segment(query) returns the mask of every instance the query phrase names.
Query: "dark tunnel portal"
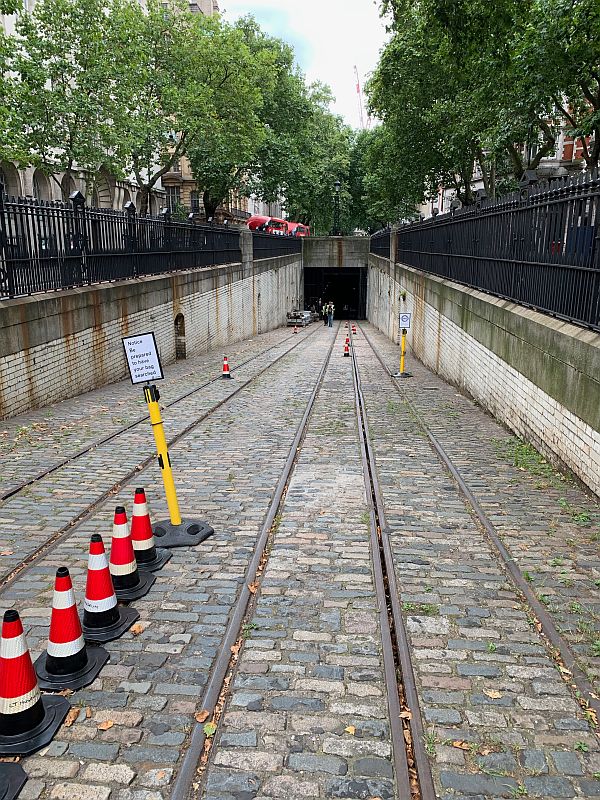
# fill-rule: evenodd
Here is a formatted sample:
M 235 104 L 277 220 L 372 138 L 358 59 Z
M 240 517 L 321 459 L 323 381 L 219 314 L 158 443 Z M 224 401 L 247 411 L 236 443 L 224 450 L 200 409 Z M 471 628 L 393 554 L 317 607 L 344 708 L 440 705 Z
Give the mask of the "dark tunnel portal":
M 335 307 L 335 317 L 339 319 L 366 319 L 367 268 L 304 268 L 304 288 L 305 308 L 310 309 L 313 305 L 317 306 L 319 299 L 324 303 L 332 301 Z

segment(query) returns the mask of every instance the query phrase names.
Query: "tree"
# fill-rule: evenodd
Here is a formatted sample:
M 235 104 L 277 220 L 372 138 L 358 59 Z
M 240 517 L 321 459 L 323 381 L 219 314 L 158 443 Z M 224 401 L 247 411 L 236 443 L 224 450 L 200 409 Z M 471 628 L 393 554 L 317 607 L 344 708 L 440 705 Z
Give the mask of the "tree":
M 39 0 L 32 13 L 22 12 L 17 23 L 17 35 L 8 65 L 16 77 L 12 87 L 13 112 L 9 123 L 13 133 L 10 155 L 24 165 L 33 165 L 45 171 L 58 183 L 57 172 L 71 174 L 75 165 L 95 172 L 103 163 L 116 172 L 120 167 L 119 134 L 117 123 L 119 111 L 115 101 L 117 78 L 114 67 L 115 37 L 114 16 L 104 0 Z

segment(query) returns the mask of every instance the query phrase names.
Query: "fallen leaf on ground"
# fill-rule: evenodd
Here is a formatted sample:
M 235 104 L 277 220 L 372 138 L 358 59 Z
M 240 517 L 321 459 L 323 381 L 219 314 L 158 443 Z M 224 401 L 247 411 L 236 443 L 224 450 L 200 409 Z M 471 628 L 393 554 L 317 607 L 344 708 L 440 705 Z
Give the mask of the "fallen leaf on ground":
M 68 713 L 65 719 L 64 724 L 65 727 L 71 727 L 77 719 L 80 713 L 80 708 L 71 708 Z
M 468 750 L 472 749 L 470 743 L 460 740 L 456 740 L 452 742 L 452 746 L 455 748 L 464 750 Z
M 156 778 L 159 780 L 165 777 L 166 773 L 166 771 L 165 770 L 161 770 L 156 773 Z
M 217 729 L 217 725 L 212 722 L 208 722 L 210 723 L 206 723 L 203 727 L 204 732 L 207 737 L 212 737 L 216 731 Z
M 399 714 L 400 718 L 409 720 L 412 719 L 412 712 L 408 711 L 404 711 Z
M 355 726 L 350 725 L 345 728 L 345 732 L 346 732 L 351 735 L 354 735 L 356 731 L 356 730 Z
M 206 721 L 210 715 L 209 711 L 205 710 L 203 710 L 195 714 L 195 718 L 198 723 L 202 723 Z
M 111 720 L 106 720 L 106 721 L 98 725 L 98 730 L 104 731 L 108 730 L 114 726 L 114 722 Z
M 70 689 L 65 689 L 57 693 L 57 695 L 65 697 L 70 697 L 74 692 L 74 690 Z
M 248 585 L 249 591 L 253 594 L 255 594 L 258 588 L 258 584 L 259 583 L 255 582 Z
M 87 720 L 88 719 L 90 719 L 92 715 L 92 711 L 90 707 L 86 707 L 85 712 Z
M 495 690 L 483 689 L 483 694 L 492 699 L 499 699 L 503 697 L 503 694 L 500 692 Z
M 141 634 L 145 629 L 144 625 L 140 623 L 135 623 L 130 629 L 131 633 L 135 636 L 137 636 Z

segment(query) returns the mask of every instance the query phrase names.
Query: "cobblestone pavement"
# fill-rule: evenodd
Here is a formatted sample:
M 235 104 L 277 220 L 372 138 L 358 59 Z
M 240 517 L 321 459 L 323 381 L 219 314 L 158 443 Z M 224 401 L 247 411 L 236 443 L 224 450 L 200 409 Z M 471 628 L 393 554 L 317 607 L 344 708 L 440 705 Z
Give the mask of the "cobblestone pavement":
M 351 359 L 341 358 L 343 337 L 341 333 L 311 418 L 308 432 L 290 484 L 253 615 L 245 629 L 246 641 L 213 758 L 205 778 L 202 794 L 203 800 L 236 800 L 243 798 L 395 798 L 395 790 L 376 598 L 370 561 L 368 517 L 354 406 Z
M 300 451 L 244 636 L 244 645 L 210 758 L 195 793 L 196 800 L 251 800 L 315 798 L 390 800 L 396 796 L 369 546 L 368 515 L 356 425 L 350 359 L 342 358 L 342 327 Z M 490 545 L 360 332 L 355 345 L 411 647 L 430 759 L 440 799 L 496 800 L 509 797 L 564 798 L 600 797 L 600 756 L 597 740 Z M 112 658 L 93 685 L 70 698 L 81 710 L 75 724 L 61 729 L 50 747 L 22 762 L 29 778 L 20 800 L 167 800 L 187 746 L 190 730 L 265 514 L 335 329 L 311 326 L 311 337 L 188 433 L 171 450 L 182 512 L 214 524 L 216 535 L 193 550 L 176 550 L 147 597 L 133 603 L 141 615 L 141 627 L 106 646 Z M 520 566 L 528 573 L 593 678 L 599 570 L 595 541 L 598 509 L 577 487 L 561 479 L 468 399 L 411 360 L 414 378 L 402 385 L 461 471 Z M 0 507 L 0 549 L 36 546 L 81 506 L 152 450 L 150 431 L 143 425 L 118 440 L 33 486 L 17 505 Z M 122 502 L 131 510 L 134 483 L 129 484 L 0 595 L 0 610 L 13 605 L 21 611 L 34 657 L 46 646 L 54 570 L 64 564 L 70 567 L 78 600 L 82 600 L 89 536 L 97 531 L 109 540 L 114 504 Z M 136 418 L 145 408 L 125 381 L 55 407 L 82 443 L 69 442 L 74 451 L 110 428 L 110 412 L 123 400 L 123 421 Z M 285 350 L 288 341 L 240 370 L 237 381 L 216 383 L 164 413 L 168 436 L 175 434 Z M 210 354 L 171 367 L 163 396 L 168 401 L 218 372 L 221 358 Z M 154 520 L 168 517 L 157 464 L 153 462 L 133 481 L 146 487 Z M 35 474 L 44 455 L 36 437 L 17 436 L 20 465 Z M 290 335 L 282 329 L 235 347 L 233 365 Z M 395 368 L 398 348 L 367 325 L 372 342 Z M 91 410 L 97 402 L 107 409 L 96 428 Z M 49 415 L 43 410 L 27 416 L 29 426 Z M 15 462 L 11 480 L 22 477 Z
M 95 448 L 73 461 L 64 465 L 0 505 L 0 541 L 2 545 L 2 562 L 0 578 L 8 574 L 25 558 L 52 536 L 83 512 L 86 508 L 153 452 L 153 439 L 149 422 L 145 422 L 123 433 L 119 437 Z M 146 408 L 141 389 L 126 381 L 106 387 L 56 406 L 55 417 L 62 420 L 50 441 L 50 449 L 61 442 L 61 428 L 64 424 L 70 432 L 81 429 L 82 443 L 88 444 L 111 432 L 111 426 L 116 419 L 115 430 L 139 417 Z M 235 370 L 235 379 L 230 381 L 218 380 L 168 409 L 164 413 L 166 436 L 170 438 L 235 391 L 239 384 L 250 378 L 311 332 L 290 339 L 285 328 L 244 344 L 231 358 L 232 367 L 251 357 L 255 360 Z M 221 366 L 220 354 L 214 352 L 198 359 L 168 368 L 169 379 L 160 385 L 161 404 L 167 403 L 219 374 Z M 45 467 L 37 438 L 29 444 L 28 438 L 16 436 L 20 457 L 18 464 L 26 460 L 26 449 L 30 448 L 30 470 L 35 474 Z M 43 411 L 28 417 L 30 430 L 43 423 L 31 421 L 51 418 Z M 21 418 L 9 421 L 18 431 Z M 109 409 L 121 407 L 123 411 L 111 416 Z M 95 418 L 94 407 L 105 409 Z M 73 441 L 66 448 L 66 454 L 72 452 Z
M 107 644 L 112 659 L 92 686 L 74 696 L 72 701 L 83 709 L 73 726 L 62 729 L 47 750 L 24 761 L 30 779 L 22 794 L 24 800 L 35 798 L 98 800 L 154 800 L 168 796 L 173 776 L 193 720 L 193 714 L 216 653 L 264 515 L 333 332 L 320 330 L 188 434 L 172 450 L 174 464 L 187 466 L 176 471 L 179 499 L 185 516 L 209 519 L 216 529 L 215 535 L 193 551 L 177 549 L 148 596 L 133 603 L 140 613 L 143 632 Z M 131 509 L 133 485 L 104 505 L 43 560 L 22 575 L 1 596 L 1 608 L 13 605 L 21 611 L 34 657 L 45 645 L 55 567 L 69 565 L 78 599 L 83 597 L 89 536 L 95 532 L 110 536 L 113 506 L 121 501 Z M 146 487 L 155 519 L 167 517 L 156 463 L 142 473 L 139 482 Z
M 521 603 L 489 543 L 476 524 L 416 422 L 387 377 L 366 341 L 359 336 L 356 344 L 373 445 L 390 529 L 403 609 L 406 616 L 426 731 L 426 743 L 441 797 L 600 797 L 600 755 L 596 738 L 542 642 L 525 605 Z M 508 439 L 506 432 L 470 403 L 418 365 L 411 363 L 414 379 L 403 382 L 431 424 L 474 489 L 494 512 L 494 522 L 501 518 L 504 504 L 509 505 L 513 526 L 521 525 L 519 543 L 526 544 L 540 536 L 525 502 L 528 478 L 505 464 L 498 482 L 488 474 L 498 461 L 491 438 Z M 398 350 L 366 325 L 373 342 L 387 352 L 392 367 Z M 509 491 L 505 485 L 510 472 L 514 472 Z M 473 478 L 486 475 L 491 483 Z M 467 471 L 473 463 L 475 475 Z
M 579 664 L 593 682 L 598 680 L 600 669 L 600 506 L 584 493 L 576 483 L 565 479 L 531 448 L 518 440 L 473 402 L 419 364 L 411 361 L 410 368 L 416 378 L 402 382 L 402 389 L 414 404 L 463 476 L 523 573 L 554 619 L 556 626 L 568 641 L 578 657 Z M 368 334 L 392 368 L 396 366 L 398 348 L 371 327 Z

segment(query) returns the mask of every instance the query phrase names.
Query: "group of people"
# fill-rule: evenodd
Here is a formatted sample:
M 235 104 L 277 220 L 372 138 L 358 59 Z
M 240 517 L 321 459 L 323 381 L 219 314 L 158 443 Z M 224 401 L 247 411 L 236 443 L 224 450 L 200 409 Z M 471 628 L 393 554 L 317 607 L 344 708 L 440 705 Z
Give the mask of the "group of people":
M 326 326 L 333 327 L 333 321 L 335 308 L 333 303 L 329 302 L 324 304 L 321 311 L 325 327 Z

